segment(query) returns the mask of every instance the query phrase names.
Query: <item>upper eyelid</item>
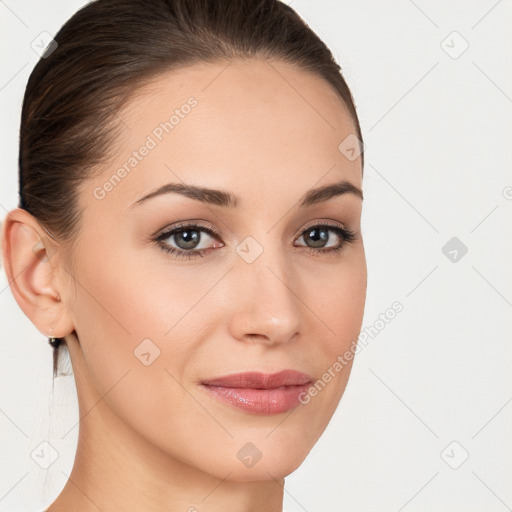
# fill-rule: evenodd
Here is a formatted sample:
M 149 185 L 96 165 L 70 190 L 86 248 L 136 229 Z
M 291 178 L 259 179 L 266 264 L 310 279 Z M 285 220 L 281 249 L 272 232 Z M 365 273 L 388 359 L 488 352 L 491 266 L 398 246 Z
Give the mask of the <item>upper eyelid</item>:
M 313 227 L 320 226 L 336 227 L 344 229 L 348 229 L 346 225 L 343 223 L 339 221 L 331 220 L 322 220 L 318 221 L 312 221 L 311 223 L 307 223 L 305 227 L 300 231 L 300 235 L 301 234 L 305 231 Z
M 177 232 L 184 231 L 188 229 L 204 230 L 211 236 L 220 237 L 220 234 L 214 229 L 208 226 L 204 226 L 201 224 L 197 224 L 194 222 L 189 223 L 185 223 L 170 227 L 164 228 L 153 237 L 157 239 L 166 238 L 176 233 Z

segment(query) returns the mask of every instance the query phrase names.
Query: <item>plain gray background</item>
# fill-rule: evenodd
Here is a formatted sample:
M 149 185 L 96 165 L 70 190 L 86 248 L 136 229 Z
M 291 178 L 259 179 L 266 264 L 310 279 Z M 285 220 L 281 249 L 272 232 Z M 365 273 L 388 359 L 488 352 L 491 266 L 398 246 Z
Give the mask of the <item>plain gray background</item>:
M 347 390 L 329 426 L 302 466 L 286 479 L 285 512 L 376 511 L 512 511 L 512 374 L 510 370 L 512 350 L 512 239 L 510 230 L 512 214 L 512 98 L 511 1 L 399 0 L 294 0 L 288 2 L 326 42 L 341 65 L 356 102 L 366 144 L 364 186 L 363 229 L 368 265 L 368 293 L 363 328 L 370 328 L 395 300 L 403 304 L 403 311 L 375 334 L 357 355 Z M 0 512 L 39 511 L 57 496 L 71 470 L 76 447 L 78 414 L 73 377 L 56 378 L 52 400 L 51 351 L 45 337 L 36 330 L 13 299 L 4 271 L 0 269 L 0 451 Z M 19 118 L 25 83 L 38 58 L 31 46 L 43 31 L 53 35 L 85 1 L 0 0 L 1 40 L 0 99 L 1 106 L 0 219 L 17 204 L 17 161 Z M 47 470 L 37 466 L 30 453 L 48 441 L 59 456 Z

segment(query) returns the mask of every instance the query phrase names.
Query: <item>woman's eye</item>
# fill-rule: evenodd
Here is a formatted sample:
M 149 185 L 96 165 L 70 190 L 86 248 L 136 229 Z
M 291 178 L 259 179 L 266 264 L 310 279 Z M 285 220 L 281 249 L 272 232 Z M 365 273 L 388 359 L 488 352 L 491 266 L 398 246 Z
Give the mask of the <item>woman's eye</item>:
M 305 248 L 315 253 L 335 253 L 341 251 L 345 244 L 352 242 L 355 238 L 355 233 L 343 227 L 335 225 L 322 224 L 309 227 L 303 232 L 299 238 L 303 240 L 306 244 Z M 335 236 L 332 235 L 333 232 Z
M 218 235 L 211 230 L 205 227 L 197 225 L 189 225 L 185 226 L 181 226 L 165 232 L 158 236 L 155 241 L 159 242 L 166 241 L 164 244 L 159 245 L 165 252 L 181 257 L 190 258 L 198 255 L 201 256 L 210 248 L 208 245 L 208 238 L 218 239 Z M 170 245 L 166 240 L 170 240 L 174 245 Z M 221 243 L 214 246 L 219 247 L 224 244 Z
M 191 224 L 176 227 L 158 235 L 154 240 L 167 254 L 173 254 L 177 257 L 190 259 L 197 256 L 202 256 L 207 252 L 216 248 L 223 247 L 223 243 L 219 241 L 219 235 L 211 229 L 198 225 Z M 325 224 L 321 224 L 310 227 L 303 231 L 297 240 L 302 240 L 306 245 L 297 245 L 316 255 L 323 253 L 335 253 L 341 251 L 345 244 L 352 242 L 355 238 L 355 233 L 341 226 Z M 210 239 L 217 240 L 212 247 Z

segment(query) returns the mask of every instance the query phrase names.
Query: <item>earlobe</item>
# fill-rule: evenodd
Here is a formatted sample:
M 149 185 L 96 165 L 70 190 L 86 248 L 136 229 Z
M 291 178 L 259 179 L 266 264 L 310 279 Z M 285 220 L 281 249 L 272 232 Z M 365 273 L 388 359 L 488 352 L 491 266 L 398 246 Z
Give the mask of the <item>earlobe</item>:
M 53 259 L 57 249 L 34 217 L 24 210 L 18 208 L 10 212 L 4 222 L 2 233 L 2 255 L 6 273 L 11 290 L 15 299 L 25 314 L 46 337 L 49 326 L 53 326 L 53 336 L 65 336 L 73 327 L 69 323 L 69 318 L 60 294 L 56 277 L 58 273 L 57 258 Z

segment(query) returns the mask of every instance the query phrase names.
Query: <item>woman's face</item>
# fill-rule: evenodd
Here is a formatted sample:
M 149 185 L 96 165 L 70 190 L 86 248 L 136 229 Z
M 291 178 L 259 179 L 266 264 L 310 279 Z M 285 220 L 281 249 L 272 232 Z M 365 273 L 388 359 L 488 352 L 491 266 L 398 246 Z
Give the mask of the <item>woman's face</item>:
M 237 62 L 195 65 L 163 75 L 140 90 L 119 114 L 120 132 L 112 149 L 112 163 L 79 189 L 83 220 L 76 249 L 72 276 L 62 296 L 81 345 L 71 350 L 79 396 L 98 397 L 97 413 L 116 420 L 167 456 L 214 475 L 239 481 L 281 478 L 298 467 L 327 426 L 345 389 L 352 362 L 348 356 L 361 327 L 366 289 L 366 263 L 360 230 L 362 173 L 354 123 L 341 101 L 325 80 L 286 64 L 257 59 Z M 271 391 L 239 390 L 204 385 L 205 381 L 243 372 L 274 373 L 291 369 L 308 375 L 311 384 Z M 311 190 L 337 184 L 337 193 L 311 195 Z M 175 186 L 209 189 L 179 194 Z M 248 380 L 237 385 L 257 387 L 262 383 Z M 170 191 L 144 198 L 166 185 Z M 354 233 L 345 239 L 338 227 Z M 266 382 L 278 388 L 284 381 Z M 307 392 L 316 383 L 316 392 Z

